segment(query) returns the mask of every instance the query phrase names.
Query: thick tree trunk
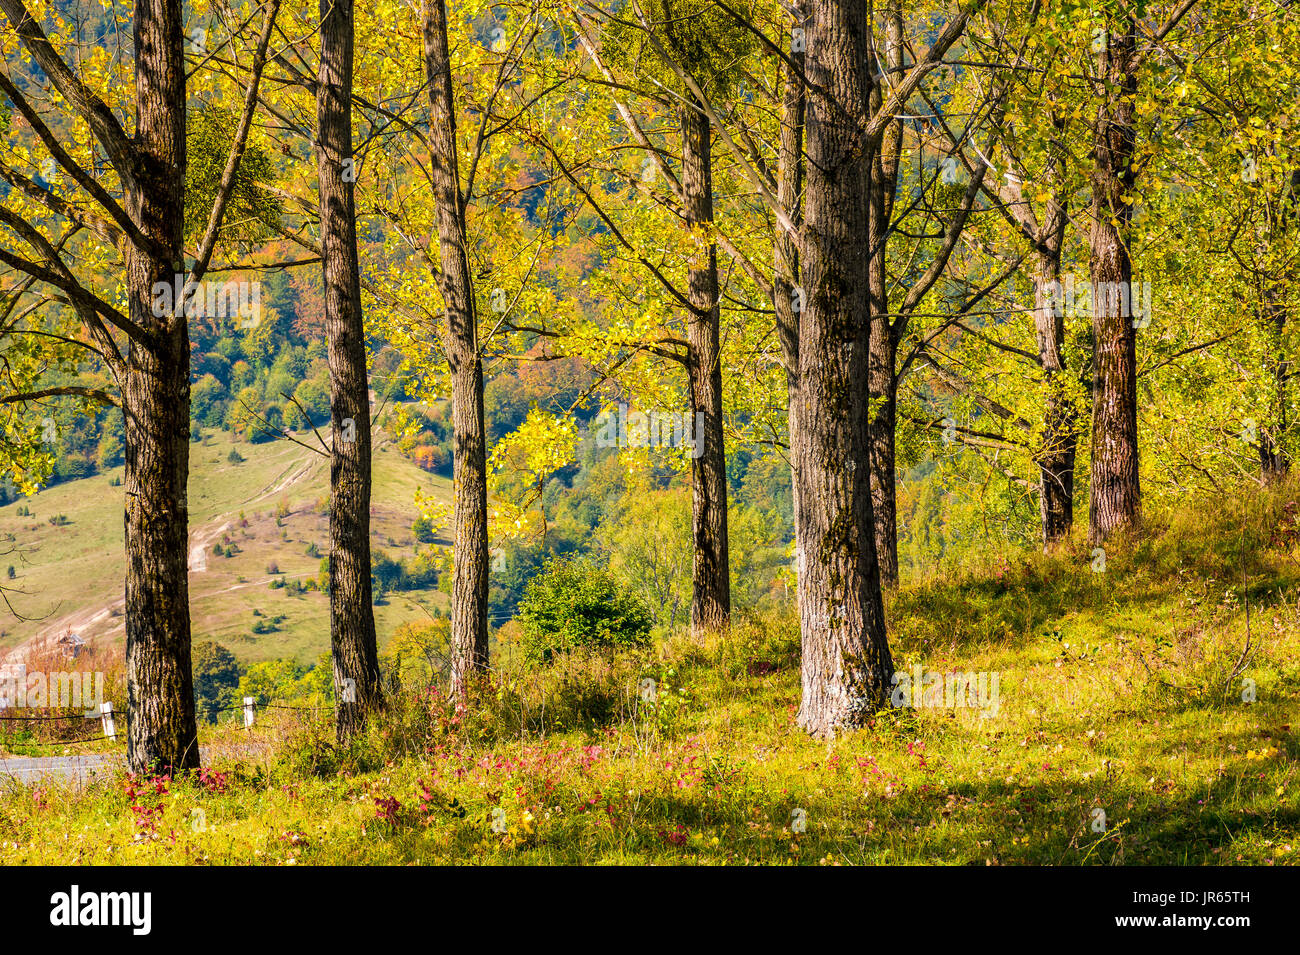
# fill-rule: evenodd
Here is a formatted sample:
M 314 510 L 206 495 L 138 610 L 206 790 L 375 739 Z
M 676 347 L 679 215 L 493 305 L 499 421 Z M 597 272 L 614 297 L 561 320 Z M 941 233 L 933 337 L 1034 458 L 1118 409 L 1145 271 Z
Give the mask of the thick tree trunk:
M 799 522 L 799 495 L 801 482 L 797 471 L 799 428 L 798 342 L 800 314 L 803 307 L 803 293 L 795 293 L 799 282 L 799 260 L 797 238 L 778 224 L 774 247 L 774 272 L 773 295 L 777 334 L 786 376 L 789 461 L 791 468 L 796 569 L 801 574 L 803 546 Z M 789 62 L 782 66 L 783 94 L 777 177 L 777 201 L 792 223 L 802 223 L 803 139 L 806 104 L 803 77 L 806 57 L 803 45 L 789 54 Z M 799 0 L 791 7 L 793 28 L 806 29 L 803 1 Z
M 128 690 L 128 765 L 133 772 L 194 769 L 200 765 L 192 677 L 187 565 L 188 552 L 189 344 L 187 323 L 181 307 L 164 316 L 153 315 L 153 288 L 156 282 L 173 286 L 182 263 L 184 185 L 186 165 L 185 75 L 182 5 L 178 0 L 140 0 L 135 11 L 137 126 L 136 178 L 126 193 L 127 212 L 159 249 L 157 256 L 132 248 L 128 256 L 126 279 L 130 319 L 155 337 L 151 348 L 131 342 L 122 394 L 125 422 L 126 663 Z
M 723 412 L 716 246 L 706 234 L 713 222 L 710 123 L 702 109 L 689 100 L 681 106 L 682 154 L 682 185 L 685 222 L 699 240 L 695 263 L 688 273 L 688 296 L 691 306 L 688 328 L 691 415 L 702 415 L 702 434 L 696 434 L 700 452 L 692 461 L 693 516 L 692 521 L 694 555 L 691 624 L 693 634 L 723 629 L 729 624 L 730 602 L 726 464 L 723 430 Z
M 1090 256 L 1094 347 L 1093 402 L 1089 542 L 1101 543 L 1120 530 L 1138 525 L 1140 518 L 1140 497 L 1136 400 L 1136 341 L 1132 311 L 1132 268 L 1128 246 L 1128 232 L 1132 216 L 1131 191 L 1134 181 L 1133 157 L 1135 142 L 1134 105 L 1137 83 L 1133 65 L 1136 46 L 1135 24 L 1131 17 L 1114 20 L 1105 48 L 1098 54 L 1100 101 L 1094 132 L 1094 168 L 1092 176 L 1092 224 Z
M 1044 550 L 1049 550 L 1068 538 L 1073 525 L 1074 472 L 1078 434 L 1075 408 L 1069 397 L 1064 355 L 1064 313 L 1060 297 L 1060 241 L 1052 238 L 1062 233 L 1048 229 L 1055 234 L 1038 254 L 1038 266 L 1035 276 L 1035 321 L 1038 352 L 1044 375 L 1045 403 L 1042 441 L 1035 459 L 1039 470 L 1041 524 Z M 1064 216 L 1059 217 L 1063 231 Z
M 332 422 L 330 540 L 329 567 L 332 653 L 336 699 L 336 734 L 341 741 L 360 730 L 369 714 L 382 705 L 372 598 L 370 539 L 371 437 L 365 338 L 361 300 L 354 195 L 355 170 L 351 137 L 351 104 L 354 20 L 352 0 L 320 0 L 320 69 L 317 97 L 319 206 Z
M 869 339 L 868 236 L 870 213 L 865 189 L 871 158 L 862 134 L 868 118 L 869 50 L 866 6 L 844 0 L 814 0 L 807 69 L 810 99 L 807 120 L 808 182 L 802 264 L 803 286 L 808 294 L 799 339 L 802 438 L 798 450 L 800 521 L 805 541 L 804 570 L 799 579 L 802 650 L 802 695 L 798 725 L 819 736 L 864 723 L 875 709 L 887 705 L 893 663 L 887 642 L 874 536 L 869 467 L 867 364 Z
M 487 533 L 486 440 L 483 395 L 483 372 L 477 337 L 477 319 L 467 251 L 464 206 L 460 192 L 453 95 L 444 0 L 424 0 L 423 35 L 426 77 L 430 88 L 431 124 L 429 132 L 441 267 L 440 284 L 446 310 L 446 326 L 443 341 L 451 371 L 453 412 L 454 548 L 451 649 L 451 691 L 463 697 L 475 673 L 485 671 L 488 664 L 487 612 L 489 557 Z

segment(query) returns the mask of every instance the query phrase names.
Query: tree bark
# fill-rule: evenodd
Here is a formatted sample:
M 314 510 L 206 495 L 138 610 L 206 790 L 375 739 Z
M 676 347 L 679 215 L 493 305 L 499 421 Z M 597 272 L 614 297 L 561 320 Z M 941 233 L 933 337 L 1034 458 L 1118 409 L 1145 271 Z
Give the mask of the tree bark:
M 128 767 L 138 773 L 194 769 L 200 766 L 190 657 L 191 635 L 188 600 L 189 338 L 183 307 L 161 317 L 153 314 L 154 283 L 172 285 L 183 266 L 183 188 L 186 166 L 185 74 L 182 5 L 178 0 L 140 0 L 135 12 L 137 126 L 134 180 L 126 183 L 126 210 L 156 250 L 129 247 L 126 274 L 130 319 L 153 337 L 150 348 L 131 341 L 122 391 L 125 425 L 126 664 L 128 689 Z
M 887 247 L 903 132 L 901 119 L 888 124 L 880 147 L 870 163 L 869 218 L 869 250 L 870 352 L 868 360 L 868 387 L 876 409 L 869 422 L 871 450 L 870 467 L 875 544 L 882 586 L 895 586 L 899 579 L 897 541 L 896 468 L 897 391 L 898 379 L 896 371 L 897 329 L 890 315 L 887 268 Z M 872 60 L 897 72 L 903 63 L 902 18 L 897 0 L 888 4 L 885 27 L 886 43 L 884 60 Z M 882 86 L 873 81 L 869 98 L 873 112 L 879 109 L 882 101 Z
M 1280 480 L 1289 473 L 1292 461 L 1287 439 L 1290 428 L 1290 379 L 1292 375 L 1292 363 L 1286 352 L 1284 339 L 1288 317 L 1287 291 L 1292 275 L 1280 275 L 1271 272 L 1264 275 L 1260 284 L 1258 318 L 1265 338 L 1264 369 L 1269 397 L 1267 419 L 1259 434 L 1258 451 L 1263 482 L 1270 483 Z M 1277 237 L 1286 236 L 1300 219 L 1300 168 L 1291 170 L 1286 191 L 1279 206 L 1274 229 Z M 1268 248 L 1260 248 L 1261 255 L 1267 254 Z
M 187 162 L 183 9 L 179 0 L 142 0 L 133 11 L 136 117 L 134 135 L 128 135 L 113 112 L 68 65 L 20 0 L 0 0 L 8 24 L 61 99 L 61 105 L 93 134 L 95 154 L 105 153 L 120 176 L 122 206 L 98 182 L 98 163 L 93 176 L 53 144 L 54 157 L 114 223 L 90 226 L 93 233 L 117 246 L 125 261 L 126 314 L 94 297 L 75 277 L 69 260 L 20 217 L 1 209 L 5 223 L 35 249 L 53 273 L 0 250 L 8 264 L 60 289 L 81 320 L 88 340 L 77 343 L 97 353 L 120 389 L 125 422 L 125 506 L 124 510 L 128 768 L 138 773 L 190 770 L 199 767 L 188 600 L 188 513 L 189 389 L 188 285 L 184 255 L 184 190 Z M 252 77 L 219 188 L 188 279 L 199 282 L 206 271 L 243 152 L 279 1 L 271 0 L 252 64 Z M 47 144 L 56 136 L 15 85 L 0 74 L 6 96 Z M 61 211 L 83 231 L 97 213 Z M 103 390 L 69 386 L 54 392 L 105 398 Z M 168 306 L 153 293 L 158 287 L 183 292 Z M 110 324 L 127 338 L 125 357 L 109 329 Z
M 1078 436 L 1078 412 L 1071 398 L 1071 383 L 1065 372 L 1065 315 L 1061 283 L 1061 252 L 1068 220 L 1068 195 L 1063 185 L 1068 154 L 1064 142 L 1067 123 L 1053 101 L 1050 118 L 1055 133 L 1046 165 L 1038 180 L 1048 187 L 1049 194 L 1043 205 L 1041 222 L 1030 199 L 1025 195 L 1020 177 L 1012 176 L 990 193 L 998 202 L 999 210 L 1030 244 L 1036 261 L 1032 274 L 1034 297 L 1034 320 L 1038 362 L 1041 369 L 1044 406 L 1042 432 L 1032 457 L 1037 469 L 1041 532 L 1044 552 L 1049 552 L 1068 537 L 1073 527 L 1073 488 Z M 1004 121 L 1000 106 L 996 112 L 998 127 Z M 1011 151 L 1015 144 L 1005 138 L 1002 144 Z
M 896 422 L 897 390 L 895 337 L 889 313 L 886 267 L 886 233 L 888 229 L 888 214 L 885 209 L 884 190 L 892 188 L 878 155 L 872 166 L 872 187 L 869 199 L 868 243 L 873 252 L 869 268 L 870 334 L 868 366 L 868 388 L 875 405 L 875 413 L 869 420 L 871 452 L 870 467 L 874 538 L 882 586 L 894 586 L 898 581 L 896 490 Z
M 1269 282 L 1264 289 L 1259 310 L 1259 317 L 1266 342 L 1263 361 L 1268 393 L 1268 416 L 1258 435 L 1258 451 L 1262 479 L 1267 483 L 1277 482 L 1289 473 L 1291 460 L 1284 444 L 1284 437 L 1289 429 L 1289 380 L 1291 376 L 1291 364 L 1284 345 L 1284 336 L 1287 317 L 1287 308 L 1282 291 L 1275 282 Z
M 774 246 L 773 300 L 777 333 L 787 385 L 788 452 L 791 470 L 796 572 L 802 573 L 803 540 L 800 532 L 799 511 L 800 480 L 797 467 L 800 430 L 798 416 L 799 390 L 798 367 L 798 344 L 800 313 L 803 307 L 803 293 L 796 293 L 800 269 L 797 238 L 778 223 Z M 803 79 L 806 57 L 802 43 L 800 48 L 789 53 L 789 62 L 782 65 L 782 107 L 777 176 L 777 201 L 791 222 L 798 226 L 802 223 L 803 146 L 806 100 Z M 807 29 L 803 0 L 797 0 L 792 6 L 792 28 Z
M 1068 219 L 1067 209 L 1068 197 L 1061 183 L 1065 172 L 1066 155 L 1064 143 L 1065 119 L 1053 108 L 1051 121 L 1058 137 L 1052 143 L 1053 154 L 1044 174 L 1052 189 L 1046 202 L 1041 229 L 1035 228 L 1034 241 L 1037 264 L 1034 274 L 1035 309 L 1034 314 L 1038 356 L 1043 375 L 1044 399 L 1043 433 L 1035 458 L 1039 473 L 1040 520 L 1044 552 L 1050 552 L 1069 537 L 1073 527 L 1074 468 L 1076 463 L 1078 436 L 1078 412 L 1070 396 L 1065 357 L 1065 314 L 1061 282 L 1061 259 Z M 1026 206 L 1024 213 L 1035 227 L 1037 223 Z
M 700 452 L 692 461 L 692 529 L 694 549 L 691 624 L 693 634 L 725 629 L 729 623 L 730 599 L 726 465 L 723 428 L 723 412 L 716 246 L 707 234 L 713 223 L 710 124 L 707 116 L 690 95 L 680 110 L 682 138 L 682 186 L 685 222 L 697 242 L 693 267 L 688 270 L 688 297 L 691 307 L 688 322 L 690 401 L 692 415 L 702 415 L 702 434 L 696 434 Z
M 1064 313 L 1060 298 L 1060 243 L 1049 240 L 1047 245 L 1040 247 L 1035 278 L 1035 321 L 1038 352 L 1044 375 L 1045 403 L 1042 440 L 1036 456 L 1040 489 L 1040 516 L 1044 550 L 1048 551 L 1069 537 L 1073 524 L 1074 471 L 1077 446 L 1077 414 L 1067 391 L 1068 384 L 1064 355 Z M 1064 215 L 1060 215 L 1061 229 L 1063 234 Z
M 869 388 L 876 401 L 876 410 L 870 421 L 870 438 L 871 450 L 870 467 L 873 516 L 873 530 L 882 586 L 891 587 L 900 582 L 897 543 L 897 480 L 896 476 L 897 380 L 894 373 L 895 353 L 889 322 L 872 325 L 868 374 Z M 873 303 L 873 312 L 878 306 Z
M 431 122 L 429 133 L 441 268 L 439 281 L 447 314 L 443 342 L 451 371 L 453 415 L 454 549 L 451 638 L 451 692 L 463 697 L 474 675 L 488 668 L 487 610 L 489 557 L 487 533 L 487 474 L 482 362 L 478 346 L 477 317 L 467 249 L 464 207 L 459 181 L 455 114 L 444 0 L 424 0 L 423 35 L 426 78 L 430 88 Z
M 1141 521 L 1136 400 L 1136 342 L 1131 303 L 1132 266 L 1128 246 L 1128 233 L 1132 217 L 1131 192 L 1134 182 L 1133 154 L 1135 145 L 1134 100 L 1136 93 L 1136 25 L 1132 17 L 1120 17 L 1107 24 L 1111 30 L 1097 58 L 1099 103 L 1093 138 L 1092 223 L 1090 256 L 1094 349 L 1092 443 L 1089 527 L 1089 543 L 1101 543 L 1119 531 L 1136 526 Z
M 317 101 L 319 207 L 332 426 L 329 582 L 331 641 L 336 700 L 336 735 L 341 742 L 361 730 L 369 714 L 382 706 L 372 592 L 370 540 L 371 436 L 366 350 L 359 273 L 354 192 L 356 173 L 352 149 L 351 108 L 354 37 L 353 0 L 320 0 L 320 66 Z
M 861 726 L 876 709 L 886 705 L 893 665 L 886 636 L 871 503 L 867 371 L 871 305 L 868 282 L 870 212 L 866 196 L 872 144 L 865 141 L 868 110 L 870 50 L 866 6 L 842 0 L 814 0 L 807 70 L 809 81 L 806 219 L 801 257 L 803 285 L 809 296 L 800 325 L 799 349 L 801 438 L 798 451 L 800 521 L 807 548 L 799 584 L 802 648 L 802 700 L 797 719 L 800 726 L 814 735 L 828 735 L 843 727 Z

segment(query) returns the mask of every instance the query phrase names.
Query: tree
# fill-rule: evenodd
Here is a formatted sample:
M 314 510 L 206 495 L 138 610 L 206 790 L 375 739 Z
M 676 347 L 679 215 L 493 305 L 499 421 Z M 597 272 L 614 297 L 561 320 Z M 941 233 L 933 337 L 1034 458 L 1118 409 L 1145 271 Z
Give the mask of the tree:
M 870 483 L 870 416 L 867 382 L 873 308 L 870 279 L 872 203 L 877 203 L 871 170 L 887 128 L 914 90 L 962 34 L 970 12 L 952 15 L 925 55 L 873 103 L 876 82 L 868 72 L 872 59 L 866 8 L 843 0 L 815 0 L 810 5 L 812 32 L 808 40 L 807 181 L 805 220 L 800 250 L 802 285 L 808 297 L 799 320 L 799 420 L 803 435 L 797 449 L 798 523 L 803 540 L 798 580 L 802 647 L 802 697 L 797 723 L 812 734 L 823 735 L 863 723 L 876 708 L 886 704 L 893 665 L 886 634 Z
M 1094 344 L 1092 445 L 1089 516 L 1089 541 L 1100 544 L 1117 531 L 1137 524 L 1140 518 L 1140 497 L 1137 422 L 1136 340 L 1131 303 L 1124 301 L 1131 286 L 1133 271 L 1126 235 L 1131 223 L 1134 173 L 1137 28 L 1132 14 L 1106 21 L 1097 60 L 1098 107 L 1093 131 L 1092 218 L 1090 266 Z
M 429 143 L 440 260 L 438 281 L 447 314 L 442 340 L 451 373 L 453 413 L 454 555 L 452 594 L 451 683 L 452 693 L 463 696 L 473 675 L 488 666 L 487 606 L 488 602 L 487 469 L 482 362 L 479 345 L 477 314 L 466 240 L 465 199 L 461 189 L 456 132 L 456 107 L 453 92 L 445 0 L 423 0 L 422 28 L 425 72 L 431 108 Z
M 1091 280 L 1094 347 L 1092 438 L 1089 513 L 1089 542 L 1101 543 L 1120 530 L 1139 524 L 1141 502 L 1137 423 L 1137 358 L 1132 290 L 1133 271 L 1129 237 L 1133 214 L 1132 198 L 1137 174 L 1134 162 L 1137 137 L 1135 106 L 1142 63 L 1197 1 L 1184 0 L 1146 46 L 1139 44 L 1138 17 L 1126 3 L 1122 12 L 1115 12 L 1120 3 L 1109 3 L 1096 33 L 1095 118 L 1092 133 L 1092 192 L 1089 270 Z
M 904 140 L 904 120 L 894 116 L 886 125 L 878 147 L 874 150 L 869 169 L 869 269 L 871 324 L 867 373 L 874 411 L 869 419 L 871 489 L 875 539 L 882 583 L 891 586 L 899 582 L 896 475 L 898 386 L 910 362 L 898 363 L 898 351 L 921 303 L 942 277 L 968 219 L 987 171 L 984 162 L 973 167 L 972 178 L 954 211 L 945 217 L 927 211 L 927 218 L 936 219 L 941 243 L 933 250 L 920 243 L 905 258 L 906 262 L 926 261 L 925 269 L 909 276 L 903 301 L 891 301 L 890 290 L 895 283 L 888 267 L 889 253 L 900 233 L 905 234 L 907 213 L 896 217 L 895 208 Z M 871 110 L 879 111 L 886 90 L 885 77 L 902 73 L 906 64 L 902 4 L 896 0 L 885 7 L 885 58 L 877 61 L 880 78 L 871 88 Z M 931 222 L 909 231 L 922 236 L 934 230 Z M 940 184 L 938 174 L 929 186 Z
M 649 4 L 652 16 L 640 15 L 641 27 L 653 48 L 679 73 L 681 168 L 679 196 L 683 223 L 698 248 L 687 274 L 687 349 L 685 355 L 692 415 L 700 414 L 703 425 L 700 452 L 692 457 L 692 533 L 694 548 L 691 624 L 695 632 L 724 629 L 729 623 L 731 604 L 727 517 L 727 482 L 723 427 L 722 369 L 717 248 L 710 234 L 714 225 L 712 129 L 700 91 L 704 83 L 718 88 L 726 66 L 745 50 L 736 38 L 748 38 L 709 4 L 679 9 L 674 3 Z
M 610 211 L 591 186 L 580 185 L 553 142 L 545 147 L 625 251 L 630 252 L 676 308 L 685 312 L 685 340 L 669 337 L 661 328 L 651 341 L 629 343 L 634 349 L 676 362 L 686 371 L 689 414 L 702 425 L 691 461 L 693 558 L 691 624 L 696 633 L 727 627 L 731 608 L 727 507 L 727 472 L 724 423 L 720 296 L 714 199 L 712 96 L 726 93 L 734 84 L 733 65 L 753 47 L 750 35 L 714 3 L 653 1 L 634 8 L 634 19 L 608 14 L 600 44 L 595 39 L 596 26 L 581 18 L 579 41 L 591 57 L 602 80 L 620 93 L 613 106 L 633 143 L 647 152 L 641 182 L 663 180 L 670 195 L 665 199 L 684 229 L 687 254 L 684 285 L 670 277 L 666 268 L 626 230 L 615 225 Z M 675 114 L 681 171 L 675 172 L 661 147 L 645 132 L 657 112 Z
M 689 592 L 693 554 L 692 540 L 688 530 L 691 518 L 691 506 L 686 494 L 676 488 L 657 490 L 634 484 L 623 496 L 620 509 L 612 514 L 598 529 L 599 546 L 608 556 L 609 568 L 622 579 L 627 581 L 655 612 L 656 622 L 672 633 Z
M 1066 363 L 1065 307 L 1062 298 L 1062 258 L 1068 215 L 1065 122 L 1054 103 L 1048 102 L 1053 137 L 1041 174 L 1048 196 L 1038 205 L 1026 195 L 1024 163 L 1009 160 L 1020 176 L 1012 175 L 997 187 L 997 206 L 1030 245 L 1032 264 L 1033 310 L 1038 366 L 1041 370 L 1044 407 L 1040 441 L 1034 455 L 1037 468 L 1041 535 L 1045 551 L 1067 540 L 1074 523 L 1074 476 L 1078 439 L 1077 410 Z
M 996 258 L 1017 271 L 1027 256 L 1032 293 L 1034 349 L 994 345 L 1015 360 L 1033 362 L 1039 382 L 1040 414 L 1016 414 L 987 390 L 955 374 L 951 362 L 940 368 L 934 349 L 927 349 L 927 357 L 945 384 L 958 388 L 1003 424 L 1002 447 L 1023 445 L 1029 452 L 1038 480 L 1024 482 L 1038 491 L 1042 545 L 1049 550 L 1067 539 L 1073 524 L 1074 473 L 1079 435 L 1080 394 L 1067 368 L 1066 308 L 1063 300 L 1062 267 L 1071 195 L 1081 186 L 1069 142 L 1071 105 L 1078 100 L 1070 87 L 1078 71 L 1075 58 L 1061 53 L 1075 44 L 1056 21 L 1044 16 L 1043 5 L 1034 1 L 1023 14 L 1023 24 L 1008 25 L 1022 12 L 1014 5 L 990 20 L 990 32 L 1009 49 L 1025 49 L 1028 37 L 1038 44 L 1034 71 L 1004 73 L 995 80 L 1000 91 L 989 111 L 990 156 L 1006 166 L 1003 176 L 984 177 L 981 188 L 1024 252 L 1015 256 L 992 249 Z M 955 130 L 942 121 L 949 145 L 972 175 L 978 166 L 969 129 Z M 977 448 L 989 440 L 954 428 L 953 438 Z M 951 325 L 974 343 L 980 334 L 961 321 Z
M 7 60 L 0 89 L 23 117 L 55 168 L 77 187 L 64 194 L 10 167 L 5 176 L 31 204 L 26 215 L 8 202 L 0 209 L 0 221 L 35 257 L 20 255 L 6 236 L 0 262 L 26 277 L 11 291 L 21 295 L 48 288 L 47 299 L 71 308 L 82 328 L 60 339 L 87 359 L 103 361 L 117 389 L 116 398 L 100 387 L 70 386 L 52 390 L 35 383 L 5 395 L 5 403 L 31 404 L 56 395 L 78 395 L 106 404 L 120 403 L 125 415 L 126 664 L 128 688 L 128 765 L 135 772 L 194 769 L 199 763 L 191 667 L 187 569 L 188 541 L 186 486 L 189 448 L 189 340 L 186 290 L 201 280 L 209 267 L 243 155 L 278 0 L 270 0 L 257 41 L 244 102 L 213 202 L 189 268 L 185 269 L 186 76 L 184 20 L 180 0 L 155 0 L 137 5 L 133 15 L 135 133 L 127 134 L 112 107 L 63 58 L 21 0 L 1 0 L 0 8 L 27 58 Z M 27 96 L 43 86 L 19 72 L 38 69 L 60 97 L 60 118 L 86 124 L 95 143 L 62 140 Z M 96 267 L 124 277 L 125 313 L 111 303 L 117 291 Z M 85 229 L 93 238 L 82 258 L 71 238 Z M 156 289 L 179 289 L 183 294 L 160 296 Z M 105 155 L 112 175 L 98 166 Z M 88 262 L 84 275 L 73 271 Z
M 1294 83 L 1296 38 L 1300 33 L 1300 12 L 1293 8 L 1260 10 L 1248 20 L 1228 5 L 1201 14 L 1187 31 L 1192 47 L 1177 58 L 1187 62 L 1201 36 L 1211 32 L 1222 39 L 1186 69 L 1178 93 L 1200 115 L 1211 111 L 1219 122 L 1203 128 L 1188 120 L 1179 124 L 1193 135 L 1179 151 L 1167 150 L 1171 160 L 1165 167 L 1179 186 L 1176 201 L 1161 207 L 1161 214 L 1180 223 L 1178 249 L 1220 264 L 1204 284 L 1223 290 L 1246 306 L 1247 321 L 1227 322 L 1220 336 L 1234 339 L 1217 377 L 1233 396 L 1242 442 L 1256 457 L 1262 483 L 1276 482 L 1290 472 L 1296 456 L 1293 342 L 1300 240 L 1300 164 L 1297 160 L 1298 133 L 1290 117 L 1292 101 L 1276 94 Z M 1201 392 L 1201 401 L 1213 408 L 1217 395 Z M 1177 271 L 1177 261 L 1166 264 Z
M 320 63 L 317 100 L 319 210 L 331 405 L 331 485 L 329 587 L 332 649 L 336 694 L 336 732 L 340 741 L 357 733 L 370 713 L 382 705 L 371 578 L 370 527 L 371 467 L 371 430 L 365 337 L 357 246 L 354 186 L 357 169 L 352 147 L 352 86 L 354 31 L 352 0 L 320 0 Z
M 204 641 L 193 645 L 192 660 L 195 694 L 201 716 L 209 722 L 215 722 L 222 705 L 228 701 L 229 691 L 238 685 L 240 677 L 240 668 L 234 655 L 225 647 L 212 641 Z
M 519 618 L 522 629 L 522 648 L 526 659 L 534 663 L 550 663 L 556 655 L 579 649 L 641 648 L 648 643 L 653 616 L 646 604 L 607 571 L 584 559 L 553 559 L 528 585 L 519 606 Z
M 802 223 L 803 194 L 805 170 L 804 145 L 806 102 L 805 76 L 806 62 L 806 41 L 793 44 L 781 67 L 781 102 L 777 165 L 776 201 L 791 228 L 778 225 L 773 231 L 773 266 L 772 300 L 782 364 L 786 379 L 787 433 L 793 502 L 795 551 L 803 554 L 803 539 L 798 519 L 800 481 L 797 474 L 798 444 L 801 432 L 798 416 L 799 376 L 799 313 L 803 307 L 803 292 L 797 292 L 800 280 L 799 233 Z M 807 37 L 806 0 L 797 0 L 790 8 L 791 36 Z

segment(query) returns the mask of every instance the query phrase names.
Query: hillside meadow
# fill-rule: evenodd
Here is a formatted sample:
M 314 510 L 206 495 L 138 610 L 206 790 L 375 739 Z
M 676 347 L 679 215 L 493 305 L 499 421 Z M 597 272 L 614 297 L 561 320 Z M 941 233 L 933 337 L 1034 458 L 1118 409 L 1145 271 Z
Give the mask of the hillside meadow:
M 119 773 L 88 785 L 6 786 L 0 798 L 0 839 L 7 862 L 48 864 L 619 864 L 1291 865 L 1300 839 L 1295 721 L 1300 693 L 1300 531 L 1293 522 L 1295 488 L 1183 510 L 1108 551 L 1104 572 L 1082 547 L 1054 557 L 1015 551 L 948 567 L 904 584 L 887 599 L 896 667 L 984 681 L 957 706 L 952 690 L 878 713 L 868 726 L 827 741 L 810 738 L 793 725 L 800 692 L 798 623 L 788 609 L 737 620 L 730 634 L 699 641 L 673 634 L 644 653 L 579 653 L 543 666 L 527 664 L 506 640 L 496 667 L 458 712 L 437 689 L 408 686 L 391 693 L 387 712 L 350 745 L 337 745 L 327 711 L 263 709 L 249 732 L 227 721 L 200 730 L 210 765 L 193 777 L 144 779 Z M 102 742 L 66 750 L 113 751 Z
M 325 592 L 271 588 L 272 581 L 315 581 L 321 573 L 321 555 L 328 550 L 329 458 L 290 440 L 250 444 L 225 431 L 202 429 L 202 440 L 192 444 L 189 490 L 191 611 L 196 639 L 216 640 L 248 663 L 285 657 L 309 664 L 329 649 L 329 605 Z M 89 478 L 58 483 L 0 508 L 0 540 L 11 534 L 22 547 L 0 561 L 15 568 L 7 598 L 23 619 L 8 613 L 0 628 L 0 654 L 32 639 L 40 642 L 71 632 L 94 644 L 115 645 L 123 640 L 123 469 L 118 467 Z M 421 470 L 397 451 L 391 438 L 380 437 L 375 454 L 371 537 L 373 550 L 398 560 L 414 557 L 419 544 L 412 535 L 412 522 L 420 515 L 416 492 L 434 507 L 450 501 L 450 480 Z M 374 607 L 378 631 L 386 637 L 401 624 L 448 605 L 448 596 L 434 589 L 405 591 Z M 269 634 L 253 633 L 254 623 L 280 618 Z

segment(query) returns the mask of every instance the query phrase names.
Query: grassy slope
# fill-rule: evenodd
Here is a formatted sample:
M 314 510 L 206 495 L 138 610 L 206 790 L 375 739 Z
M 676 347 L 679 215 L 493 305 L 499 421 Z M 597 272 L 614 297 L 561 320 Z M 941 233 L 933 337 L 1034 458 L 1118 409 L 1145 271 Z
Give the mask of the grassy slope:
M 0 798 L 0 837 L 14 862 L 401 863 L 459 862 L 1124 864 L 1215 863 L 1295 864 L 1300 833 L 1295 720 L 1300 693 L 1300 539 L 1277 507 L 1248 514 L 1219 501 L 1214 518 L 1185 518 L 1135 549 L 1111 548 L 1105 573 L 1093 573 L 1086 551 L 1055 558 L 1018 554 L 905 585 L 888 603 L 896 663 L 1000 673 L 1000 708 L 988 719 L 971 709 L 886 710 L 870 727 L 828 742 L 809 739 L 793 725 L 799 694 L 797 629 L 788 614 L 737 625 L 730 639 L 700 645 L 678 638 L 646 660 L 579 661 L 538 674 L 500 660 L 501 677 L 459 724 L 446 722 L 446 712 L 409 702 L 349 754 L 333 750 L 329 727 L 310 732 L 270 722 L 254 732 L 269 747 L 263 757 L 217 760 L 231 776 L 225 793 L 175 781 L 163 804 L 158 839 L 139 835 L 120 780 L 80 794 L 13 792 Z M 684 701 L 653 714 L 635 705 L 637 680 L 648 673 L 659 678 L 659 693 Z M 1255 649 L 1234 676 L 1248 629 Z M 1256 702 L 1240 699 L 1245 678 L 1255 681 Z M 806 832 L 792 832 L 795 809 L 805 812 Z M 194 809 L 203 809 L 206 829 L 193 831 Z M 526 711 L 533 730 L 521 736 L 516 727 Z M 492 832 L 494 809 L 508 831 Z M 547 733 L 537 732 L 544 698 Z M 213 727 L 211 741 L 235 734 Z
M 248 661 L 289 656 L 309 663 L 329 648 L 328 598 L 317 591 L 291 597 L 285 590 L 270 590 L 267 568 L 273 561 L 285 577 L 315 578 L 321 561 L 305 555 L 309 543 L 328 552 L 328 463 L 325 458 L 287 440 L 255 445 L 234 441 L 226 432 L 205 432 L 203 443 L 191 445 L 190 513 L 192 546 L 201 544 L 206 556 L 206 570 L 192 570 L 190 580 L 194 640 L 215 639 Z M 123 489 L 108 483 L 123 472 L 119 467 L 110 473 L 50 487 L 35 496 L 0 508 L 0 533 L 11 533 L 29 551 L 26 562 L 9 558 L 18 573 L 12 584 L 28 592 L 11 597 L 19 613 L 43 618 L 25 623 L 6 613 L 0 619 L 0 648 L 11 648 L 39 634 L 71 630 L 96 641 L 120 641 L 123 637 L 122 599 Z M 419 470 L 385 441 L 377 446 L 373 498 L 373 546 L 396 558 L 415 553 L 410 527 L 416 515 L 415 491 L 446 502 L 450 499 L 450 481 Z M 413 592 L 395 595 L 375 612 L 382 642 L 402 621 L 424 615 L 412 602 L 445 607 L 446 597 L 440 593 Z M 252 634 L 254 607 L 268 617 L 286 615 L 275 634 Z M 231 558 L 213 556 L 212 545 L 227 536 L 241 551 Z M 71 520 L 66 526 L 52 526 L 47 519 L 61 513 Z M 232 446 L 247 460 L 236 465 L 227 461 Z M 278 526 L 276 510 L 282 504 L 291 510 Z M 32 518 L 16 514 L 22 505 L 34 512 Z

